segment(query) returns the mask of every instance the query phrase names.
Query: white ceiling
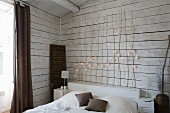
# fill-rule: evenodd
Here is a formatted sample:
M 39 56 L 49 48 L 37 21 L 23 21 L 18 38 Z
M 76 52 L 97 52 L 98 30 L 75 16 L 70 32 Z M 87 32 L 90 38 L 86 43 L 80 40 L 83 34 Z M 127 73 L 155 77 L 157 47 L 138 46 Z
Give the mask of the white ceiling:
M 64 7 L 59 5 L 51 0 L 21 0 L 23 1 L 42 10 L 43 10 L 51 14 L 59 17 L 62 17 L 71 11 L 69 10 Z M 67 0 L 73 3 L 74 4 L 79 7 L 80 6 L 89 0 Z

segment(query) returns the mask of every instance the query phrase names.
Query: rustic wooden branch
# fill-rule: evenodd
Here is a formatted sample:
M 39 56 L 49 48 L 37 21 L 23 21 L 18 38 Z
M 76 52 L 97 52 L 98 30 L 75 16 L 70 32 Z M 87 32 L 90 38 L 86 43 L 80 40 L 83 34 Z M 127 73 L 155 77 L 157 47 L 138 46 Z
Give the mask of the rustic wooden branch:
M 164 94 L 164 74 L 166 62 L 168 55 L 168 53 L 170 45 L 170 34 L 168 40 L 169 38 L 169 41 L 166 53 L 165 60 L 163 65 L 162 74 L 162 94 Z

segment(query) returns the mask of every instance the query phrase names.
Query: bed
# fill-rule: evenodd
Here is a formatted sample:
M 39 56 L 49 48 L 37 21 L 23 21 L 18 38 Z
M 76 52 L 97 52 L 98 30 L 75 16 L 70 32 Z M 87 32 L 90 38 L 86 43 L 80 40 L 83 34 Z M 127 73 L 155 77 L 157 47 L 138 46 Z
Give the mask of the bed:
M 61 98 L 51 103 L 29 110 L 28 110 L 23 113 L 98 113 L 94 111 L 89 111 L 85 110 L 85 107 L 87 106 L 79 107 L 79 103 L 75 95 L 76 94 L 80 94 L 86 92 L 90 92 L 92 93 L 94 98 L 97 99 L 101 99 L 107 101 L 108 103 L 106 107 L 106 112 L 101 112 L 104 113 L 139 113 L 138 106 L 138 100 L 140 96 L 140 90 L 138 89 L 129 88 L 119 87 L 106 86 L 82 82 L 78 82 L 74 83 L 75 82 L 69 82 L 68 85 L 70 92 Z

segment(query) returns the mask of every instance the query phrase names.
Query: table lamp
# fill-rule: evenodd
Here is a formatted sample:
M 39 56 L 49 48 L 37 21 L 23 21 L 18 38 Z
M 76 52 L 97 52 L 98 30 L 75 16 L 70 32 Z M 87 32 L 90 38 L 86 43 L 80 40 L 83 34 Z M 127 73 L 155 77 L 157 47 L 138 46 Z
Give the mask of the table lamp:
M 61 78 L 63 78 L 64 80 L 64 89 L 66 89 L 66 86 L 65 79 L 67 79 L 69 78 L 69 71 L 62 71 Z

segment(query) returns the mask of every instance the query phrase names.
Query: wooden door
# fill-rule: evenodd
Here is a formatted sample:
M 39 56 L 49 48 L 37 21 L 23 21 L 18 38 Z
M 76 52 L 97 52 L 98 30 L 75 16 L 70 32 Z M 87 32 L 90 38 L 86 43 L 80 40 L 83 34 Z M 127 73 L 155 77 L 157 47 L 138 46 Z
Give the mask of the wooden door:
M 51 82 L 52 98 L 53 96 L 53 89 L 60 88 L 62 86 L 64 86 L 64 81 L 61 77 L 61 72 L 62 70 L 66 70 L 66 55 L 65 46 L 57 45 L 50 45 L 50 78 Z M 66 80 L 66 84 L 67 86 L 67 82 Z

